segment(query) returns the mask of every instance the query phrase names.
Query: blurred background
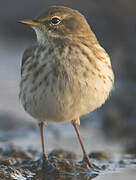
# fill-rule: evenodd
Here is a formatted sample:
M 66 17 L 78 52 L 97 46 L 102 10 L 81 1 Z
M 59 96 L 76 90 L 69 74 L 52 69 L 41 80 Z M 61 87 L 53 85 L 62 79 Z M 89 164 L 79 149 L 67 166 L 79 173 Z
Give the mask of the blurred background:
M 133 152 L 135 153 L 136 145 L 136 135 L 135 131 L 136 127 L 136 110 L 135 106 L 136 98 L 136 61 L 135 57 L 136 49 L 136 40 L 135 36 L 136 28 L 136 23 L 135 19 L 136 15 L 136 0 L 86 0 L 82 1 L 76 0 L 27 0 L 20 1 L 16 0 L 5 0 L 0 2 L 0 85 L 0 144 L 2 145 L 7 143 L 18 145 L 24 147 L 33 146 L 37 148 L 40 147 L 40 141 L 39 130 L 37 124 L 28 114 L 24 112 L 18 97 L 19 91 L 20 69 L 22 55 L 25 49 L 36 42 L 36 36 L 32 29 L 17 22 L 19 20 L 32 18 L 51 5 L 63 5 L 74 8 L 78 10 L 85 15 L 92 29 L 95 33 L 100 43 L 110 55 L 115 75 L 115 86 L 108 101 L 101 108 L 90 114 L 81 118 L 82 118 L 80 130 L 87 148 L 88 152 L 96 150 L 111 151 L 116 152 L 120 151 Z M 70 123 L 66 123 L 62 124 L 49 124 L 46 130 L 48 152 L 54 148 L 62 148 L 76 152 L 79 148 L 79 154 L 82 154 L 73 129 Z

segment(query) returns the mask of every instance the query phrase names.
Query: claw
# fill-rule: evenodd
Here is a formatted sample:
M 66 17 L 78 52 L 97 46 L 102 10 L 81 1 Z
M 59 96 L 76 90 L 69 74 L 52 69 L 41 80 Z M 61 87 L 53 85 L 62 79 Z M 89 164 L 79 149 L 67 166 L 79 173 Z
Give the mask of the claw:
M 43 157 L 43 162 L 42 167 L 46 172 L 51 173 L 57 170 L 53 164 L 51 163 L 50 162 L 50 161 L 44 158 Z
M 92 163 L 91 162 L 89 158 L 90 157 L 84 157 L 83 162 L 86 162 L 88 164 L 89 168 L 93 169 L 91 170 L 99 171 L 101 169 L 99 167 Z

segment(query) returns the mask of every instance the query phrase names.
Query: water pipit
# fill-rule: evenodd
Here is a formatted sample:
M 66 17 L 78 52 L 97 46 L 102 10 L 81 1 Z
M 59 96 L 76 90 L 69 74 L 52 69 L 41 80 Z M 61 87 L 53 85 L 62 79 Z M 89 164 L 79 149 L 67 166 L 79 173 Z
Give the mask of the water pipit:
M 42 148 L 43 152 L 43 157 L 49 165 L 48 157 L 45 150 L 43 126 L 46 121 L 65 122 L 72 121 L 75 130 L 83 151 L 84 160 L 91 166 L 91 163 L 86 152 L 78 130 L 78 126 L 80 123 L 79 117 L 90 112 L 101 106 L 105 102 L 108 97 L 113 85 L 114 77 L 109 57 L 105 50 L 100 45 L 83 15 L 77 11 L 70 8 L 59 6 L 53 6 L 48 8 L 48 10 L 32 20 L 25 20 L 21 22 L 30 26 L 35 30 L 37 37 L 37 45 L 25 50 L 22 61 L 20 91 L 20 99 L 25 110 L 33 117 L 38 120 L 41 133 Z

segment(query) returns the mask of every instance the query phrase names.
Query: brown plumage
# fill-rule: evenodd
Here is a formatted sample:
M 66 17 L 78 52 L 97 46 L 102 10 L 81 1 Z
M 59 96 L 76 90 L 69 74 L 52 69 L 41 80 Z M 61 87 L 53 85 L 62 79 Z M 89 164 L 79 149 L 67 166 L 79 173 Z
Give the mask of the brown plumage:
M 48 10 L 38 17 L 31 21 L 22 21 L 22 23 L 30 25 L 35 31 L 37 35 L 38 44 L 34 47 L 27 49 L 24 54 L 22 62 L 20 90 L 20 98 L 25 110 L 39 122 L 41 131 L 43 155 L 48 163 L 48 158 L 44 148 L 43 133 L 43 123 L 47 121 L 63 122 L 72 121 L 82 147 L 84 158 L 90 167 L 91 164 L 83 145 L 77 127 L 80 123 L 79 117 L 94 110 L 102 105 L 108 97 L 113 85 L 114 77 L 109 57 L 105 50 L 101 47 L 94 34 L 91 30 L 84 16 L 77 11 L 66 7 L 58 6 L 52 6 Z

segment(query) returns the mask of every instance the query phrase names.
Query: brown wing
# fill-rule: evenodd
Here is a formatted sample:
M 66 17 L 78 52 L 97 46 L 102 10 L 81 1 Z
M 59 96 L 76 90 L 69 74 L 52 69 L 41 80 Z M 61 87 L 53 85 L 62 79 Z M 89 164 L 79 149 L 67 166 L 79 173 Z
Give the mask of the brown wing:
M 29 59 L 31 57 L 34 55 L 34 52 L 36 48 L 36 46 L 29 48 L 25 50 L 23 55 L 21 67 L 21 74 L 22 76 L 22 72 L 24 63 L 26 63 Z

